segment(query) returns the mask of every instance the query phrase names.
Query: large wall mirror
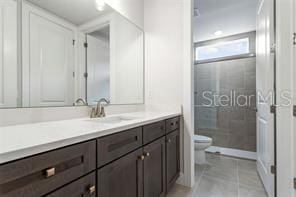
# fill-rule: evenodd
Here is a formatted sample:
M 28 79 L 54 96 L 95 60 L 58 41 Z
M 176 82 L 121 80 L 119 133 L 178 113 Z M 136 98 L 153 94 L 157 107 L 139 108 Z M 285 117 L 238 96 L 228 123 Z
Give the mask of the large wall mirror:
M 68 106 L 89 104 L 93 105 L 102 98 L 109 100 L 111 104 L 144 104 L 144 34 L 142 29 L 100 0 L 25 0 L 21 1 L 9 0 L 1 0 L 0 6 L 0 108 L 29 107 L 47 107 Z

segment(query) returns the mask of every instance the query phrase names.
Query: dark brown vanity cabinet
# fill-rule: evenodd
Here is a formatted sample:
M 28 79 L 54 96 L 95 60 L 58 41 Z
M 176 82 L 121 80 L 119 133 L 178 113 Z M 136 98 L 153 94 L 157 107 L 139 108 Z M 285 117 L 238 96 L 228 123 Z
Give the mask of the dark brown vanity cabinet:
M 45 196 L 47 197 L 69 197 L 67 196 L 76 197 L 96 197 L 96 173 L 94 172 L 90 174 L 68 185 L 67 185 L 48 195 Z
M 132 145 L 133 143 L 138 144 L 136 142 L 140 135 L 138 130 L 129 131 L 105 137 L 103 140 L 98 139 L 98 149 L 105 146 L 104 150 L 111 149 L 105 147 L 112 147 L 118 143 L 116 151 L 127 155 L 105 166 L 98 170 L 98 196 L 109 197 L 160 197 L 165 196 L 166 192 L 172 187 L 179 176 L 180 170 L 180 150 L 179 117 L 168 120 L 158 122 L 143 126 L 142 146 L 135 151 L 128 154 L 128 147 L 138 147 Z M 109 154 L 107 152 L 103 152 L 102 157 L 106 154 Z M 104 146 L 99 144 L 104 140 Z M 97 158 L 100 158 L 99 153 Z
M 177 179 L 178 179 L 180 172 L 180 135 L 179 130 L 176 130 L 166 136 L 166 177 L 167 191 L 169 191 L 172 187 Z
M 52 151 L 27 158 L 6 164 L 0 165 L 0 197 L 35 197 L 42 196 L 66 184 L 87 174 L 96 169 L 96 160 L 95 156 L 96 150 L 95 140 Z
M 0 197 L 37 197 L 41 196 L 54 197 L 64 197 L 66 196 L 77 197 L 161 197 L 165 195 L 173 185 L 179 176 L 180 170 L 180 129 L 179 125 L 180 120 L 179 117 L 146 125 L 89 141 L 40 154 L 16 161 L 0 165 Z
M 105 166 L 98 170 L 98 183 L 97 181 L 98 195 L 100 197 L 143 197 L 143 161 L 141 158 L 142 153 L 142 149 L 139 149 Z
M 144 168 L 143 166 L 144 187 L 144 197 L 158 197 L 165 196 L 166 188 L 166 184 L 165 175 L 166 171 L 165 144 L 165 137 L 163 137 L 147 145 L 143 148 L 143 154 L 145 158 L 144 158 L 143 162 Z

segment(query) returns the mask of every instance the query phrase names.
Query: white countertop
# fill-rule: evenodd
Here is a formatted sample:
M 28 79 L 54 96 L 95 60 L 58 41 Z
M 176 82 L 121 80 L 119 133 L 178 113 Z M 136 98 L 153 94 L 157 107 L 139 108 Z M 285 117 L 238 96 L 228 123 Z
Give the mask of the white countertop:
M 112 115 L 115 116 L 124 116 L 135 117 L 135 119 L 111 124 L 95 122 L 87 118 L 74 119 L 40 123 L 28 124 L 5 127 L 0 127 L 0 164 L 51 150 L 73 144 L 104 136 L 154 122 L 170 118 L 181 115 L 179 112 L 140 112 Z

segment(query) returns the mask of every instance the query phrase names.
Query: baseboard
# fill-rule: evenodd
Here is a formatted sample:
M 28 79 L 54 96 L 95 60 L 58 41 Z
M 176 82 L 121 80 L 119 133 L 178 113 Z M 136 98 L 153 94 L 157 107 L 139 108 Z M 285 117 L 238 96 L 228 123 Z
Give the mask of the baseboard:
M 246 159 L 255 160 L 257 160 L 257 154 L 256 152 L 246 151 L 235 149 L 219 147 L 215 146 L 212 146 L 207 149 L 206 148 L 206 152 L 212 153 L 216 153 L 218 152 L 223 155 L 235 157 Z
M 185 184 L 185 180 L 184 173 L 180 173 L 180 175 L 176 182 L 176 183 L 180 185 L 187 186 Z

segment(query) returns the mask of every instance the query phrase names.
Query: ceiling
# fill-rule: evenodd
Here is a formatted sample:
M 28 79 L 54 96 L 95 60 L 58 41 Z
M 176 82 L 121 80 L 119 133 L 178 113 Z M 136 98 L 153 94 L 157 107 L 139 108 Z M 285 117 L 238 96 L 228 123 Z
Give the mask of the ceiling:
M 30 2 L 53 13 L 58 16 L 59 16 L 76 25 L 81 25 L 104 14 L 112 9 L 108 6 L 106 6 L 106 10 L 102 12 L 98 11 L 95 6 L 95 1 L 93 0 L 27 0 Z
M 194 18 L 194 41 L 197 42 L 223 37 L 231 35 L 253 31 L 256 29 L 256 15 L 257 5 L 259 0 L 195 0 L 195 8 L 198 8 L 200 16 Z M 219 36 L 215 36 L 213 33 L 219 30 L 223 32 L 223 34 Z
M 108 25 L 98 30 L 91 33 L 89 34 L 92 36 L 98 38 L 102 38 L 106 40 L 107 41 L 111 40 L 110 39 L 110 25 Z

